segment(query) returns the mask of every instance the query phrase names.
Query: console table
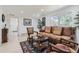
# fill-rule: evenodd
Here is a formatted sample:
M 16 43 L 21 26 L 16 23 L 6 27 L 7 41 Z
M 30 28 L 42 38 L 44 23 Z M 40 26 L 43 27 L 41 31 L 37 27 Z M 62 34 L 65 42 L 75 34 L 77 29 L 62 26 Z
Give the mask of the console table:
M 7 38 L 8 30 L 9 29 L 5 28 L 3 29 L 2 30 L 2 43 L 4 43 L 8 41 L 8 36 Z

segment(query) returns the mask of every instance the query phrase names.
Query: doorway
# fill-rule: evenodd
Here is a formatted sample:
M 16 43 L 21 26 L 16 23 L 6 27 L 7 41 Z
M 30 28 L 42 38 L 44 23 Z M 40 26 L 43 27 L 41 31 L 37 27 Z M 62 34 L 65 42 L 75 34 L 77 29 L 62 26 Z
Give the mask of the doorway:
M 11 18 L 10 21 L 10 30 L 13 32 L 18 32 L 18 19 L 16 18 Z
M 10 24 L 9 31 L 9 35 L 10 37 L 8 38 L 13 38 L 17 37 L 18 40 L 18 18 L 10 18 Z

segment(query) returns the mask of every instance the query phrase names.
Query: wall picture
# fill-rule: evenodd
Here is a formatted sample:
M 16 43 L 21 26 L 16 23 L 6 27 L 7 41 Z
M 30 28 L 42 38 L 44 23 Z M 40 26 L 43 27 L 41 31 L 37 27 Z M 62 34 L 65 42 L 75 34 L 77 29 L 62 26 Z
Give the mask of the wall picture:
M 26 26 L 32 26 L 32 20 L 30 19 L 24 18 L 23 21 L 23 25 Z

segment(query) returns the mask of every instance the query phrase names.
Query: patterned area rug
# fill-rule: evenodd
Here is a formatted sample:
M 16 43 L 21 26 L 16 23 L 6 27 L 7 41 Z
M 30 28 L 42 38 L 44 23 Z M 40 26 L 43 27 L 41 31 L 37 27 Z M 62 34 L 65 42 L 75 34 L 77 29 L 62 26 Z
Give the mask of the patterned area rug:
M 31 48 L 31 47 L 27 41 L 22 41 L 24 42 L 20 42 L 20 43 L 23 53 L 33 53 L 33 48 Z
M 42 48 L 44 49 L 38 49 L 31 46 L 33 45 L 31 45 L 26 41 L 22 41 L 24 42 L 20 42 L 21 47 L 23 51 L 23 53 L 46 53 L 47 52 L 46 49 L 47 47 Z M 45 43 L 44 41 L 44 45 L 47 45 L 48 44 L 47 40 Z

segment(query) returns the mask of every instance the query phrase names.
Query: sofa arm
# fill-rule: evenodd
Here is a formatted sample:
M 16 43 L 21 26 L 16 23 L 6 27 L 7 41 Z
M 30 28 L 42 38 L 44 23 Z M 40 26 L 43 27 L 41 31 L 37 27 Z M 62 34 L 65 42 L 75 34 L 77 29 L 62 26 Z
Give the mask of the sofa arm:
M 71 35 L 69 36 L 61 36 L 62 39 L 70 40 L 74 40 L 75 36 L 76 35 Z

